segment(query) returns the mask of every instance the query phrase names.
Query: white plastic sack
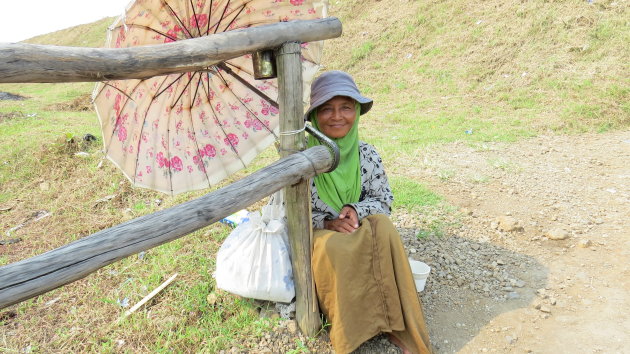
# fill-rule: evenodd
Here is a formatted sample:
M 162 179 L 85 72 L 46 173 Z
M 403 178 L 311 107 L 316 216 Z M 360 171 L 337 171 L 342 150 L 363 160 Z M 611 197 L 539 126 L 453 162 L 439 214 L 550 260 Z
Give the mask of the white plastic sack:
M 287 232 L 282 203 L 282 192 L 278 192 L 272 197 L 272 201 L 262 208 L 262 215 L 257 211 L 249 213 L 249 221 L 243 223 L 236 227 L 225 240 L 217 254 L 216 270 L 215 276 L 218 288 L 245 297 L 278 302 L 290 303 L 295 295 Z

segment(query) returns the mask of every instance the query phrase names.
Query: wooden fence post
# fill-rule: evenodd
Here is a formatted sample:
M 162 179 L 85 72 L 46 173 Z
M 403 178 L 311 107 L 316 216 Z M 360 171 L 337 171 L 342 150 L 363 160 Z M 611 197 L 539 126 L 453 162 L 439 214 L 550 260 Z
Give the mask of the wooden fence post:
M 296 292 L 296 319 L 302 332 L 309 336 L 314 336 L 320 328 L 320 322 L 319 311 L 311 269 L 312 234 L 311 219 L 310 184 L 308 179 L 303 179 L 298 183 L 284 188 L 287 213 L 289 238 L 291 248 L 293 272 Z M 279 94 L 278 98 L 280 115 L 280 135 L 281 156 L 284 157 L 292 153 L 305 149 L 304 123 L 303 117 L 304 111 L 302 96 L 303 91 L 302 86 L 301 45 L 297 42 L 289 42 L 284 44 L 276 51 Z M 282 134 L 282 132 L 294 132 L 289 134 Z

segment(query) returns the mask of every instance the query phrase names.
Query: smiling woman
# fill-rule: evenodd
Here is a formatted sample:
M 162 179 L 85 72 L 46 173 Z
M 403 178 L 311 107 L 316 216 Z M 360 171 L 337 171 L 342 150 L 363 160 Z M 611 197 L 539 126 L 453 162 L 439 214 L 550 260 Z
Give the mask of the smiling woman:
M 305 116 L 313 125 L 338 144 L 340 151 L 340 164 L 334 171 L 316 176 L 312 184 L 312 217 L 314 239 L 312 261 L 313 276 L 320 307 L 331 323 L 330 338 L 336 353 L 350 353 L 367 340 L 381 333 L 389 334 L 390 340 L 402 349 L 404 353 L 431 353 L 430 342 L 408 260 L 399 234 L 389 218 L 393 197 L 380 157 L 372 146 L 359 140 L 358 125 L 360 116 L 368 112 L 372 105 L 372 100 L 362 95 L 350 75 L 340 71 L 331 71 L 323 74 L 313 82 L 311 90 L 311 105 Z M 308 146 L 318 145 L 318 141 L 311 135 Z

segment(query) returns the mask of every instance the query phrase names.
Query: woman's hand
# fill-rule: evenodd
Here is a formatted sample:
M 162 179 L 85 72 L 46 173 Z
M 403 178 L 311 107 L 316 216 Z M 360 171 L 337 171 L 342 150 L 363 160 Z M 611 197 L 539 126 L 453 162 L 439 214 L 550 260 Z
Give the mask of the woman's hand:
M 324 222 L 324 227 L 327 229 L 338 232 L 347 233 L 351 233 L 355 231 L 359 226 L 359 222 L 358 215 L 356 211 L 353 207 L 349 206 L 344 206 L 341 210 L 338 219 L 326 220 Z

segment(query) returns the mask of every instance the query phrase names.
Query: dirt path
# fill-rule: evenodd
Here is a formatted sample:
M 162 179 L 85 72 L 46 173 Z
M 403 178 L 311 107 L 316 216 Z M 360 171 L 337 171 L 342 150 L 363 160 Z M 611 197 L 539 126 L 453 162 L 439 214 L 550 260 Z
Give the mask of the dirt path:
M 405 236 L 408 248 L 420 248 L 412 255 L 434 266 L 430 280 L 422 296 L 433 342 L 440 353 L 512 352 L 517 353 L 630 353 L 630 131 L 594 135 L 564 136 L 543 136 L 516 143 L 453 144 L 419 152 L 416 161 L 399 163 L 410 166 L 405 175 L 426 184 L 460 209 L 463 218 L 440 240 L 427 239 L 413 241 L 414 226 Z

